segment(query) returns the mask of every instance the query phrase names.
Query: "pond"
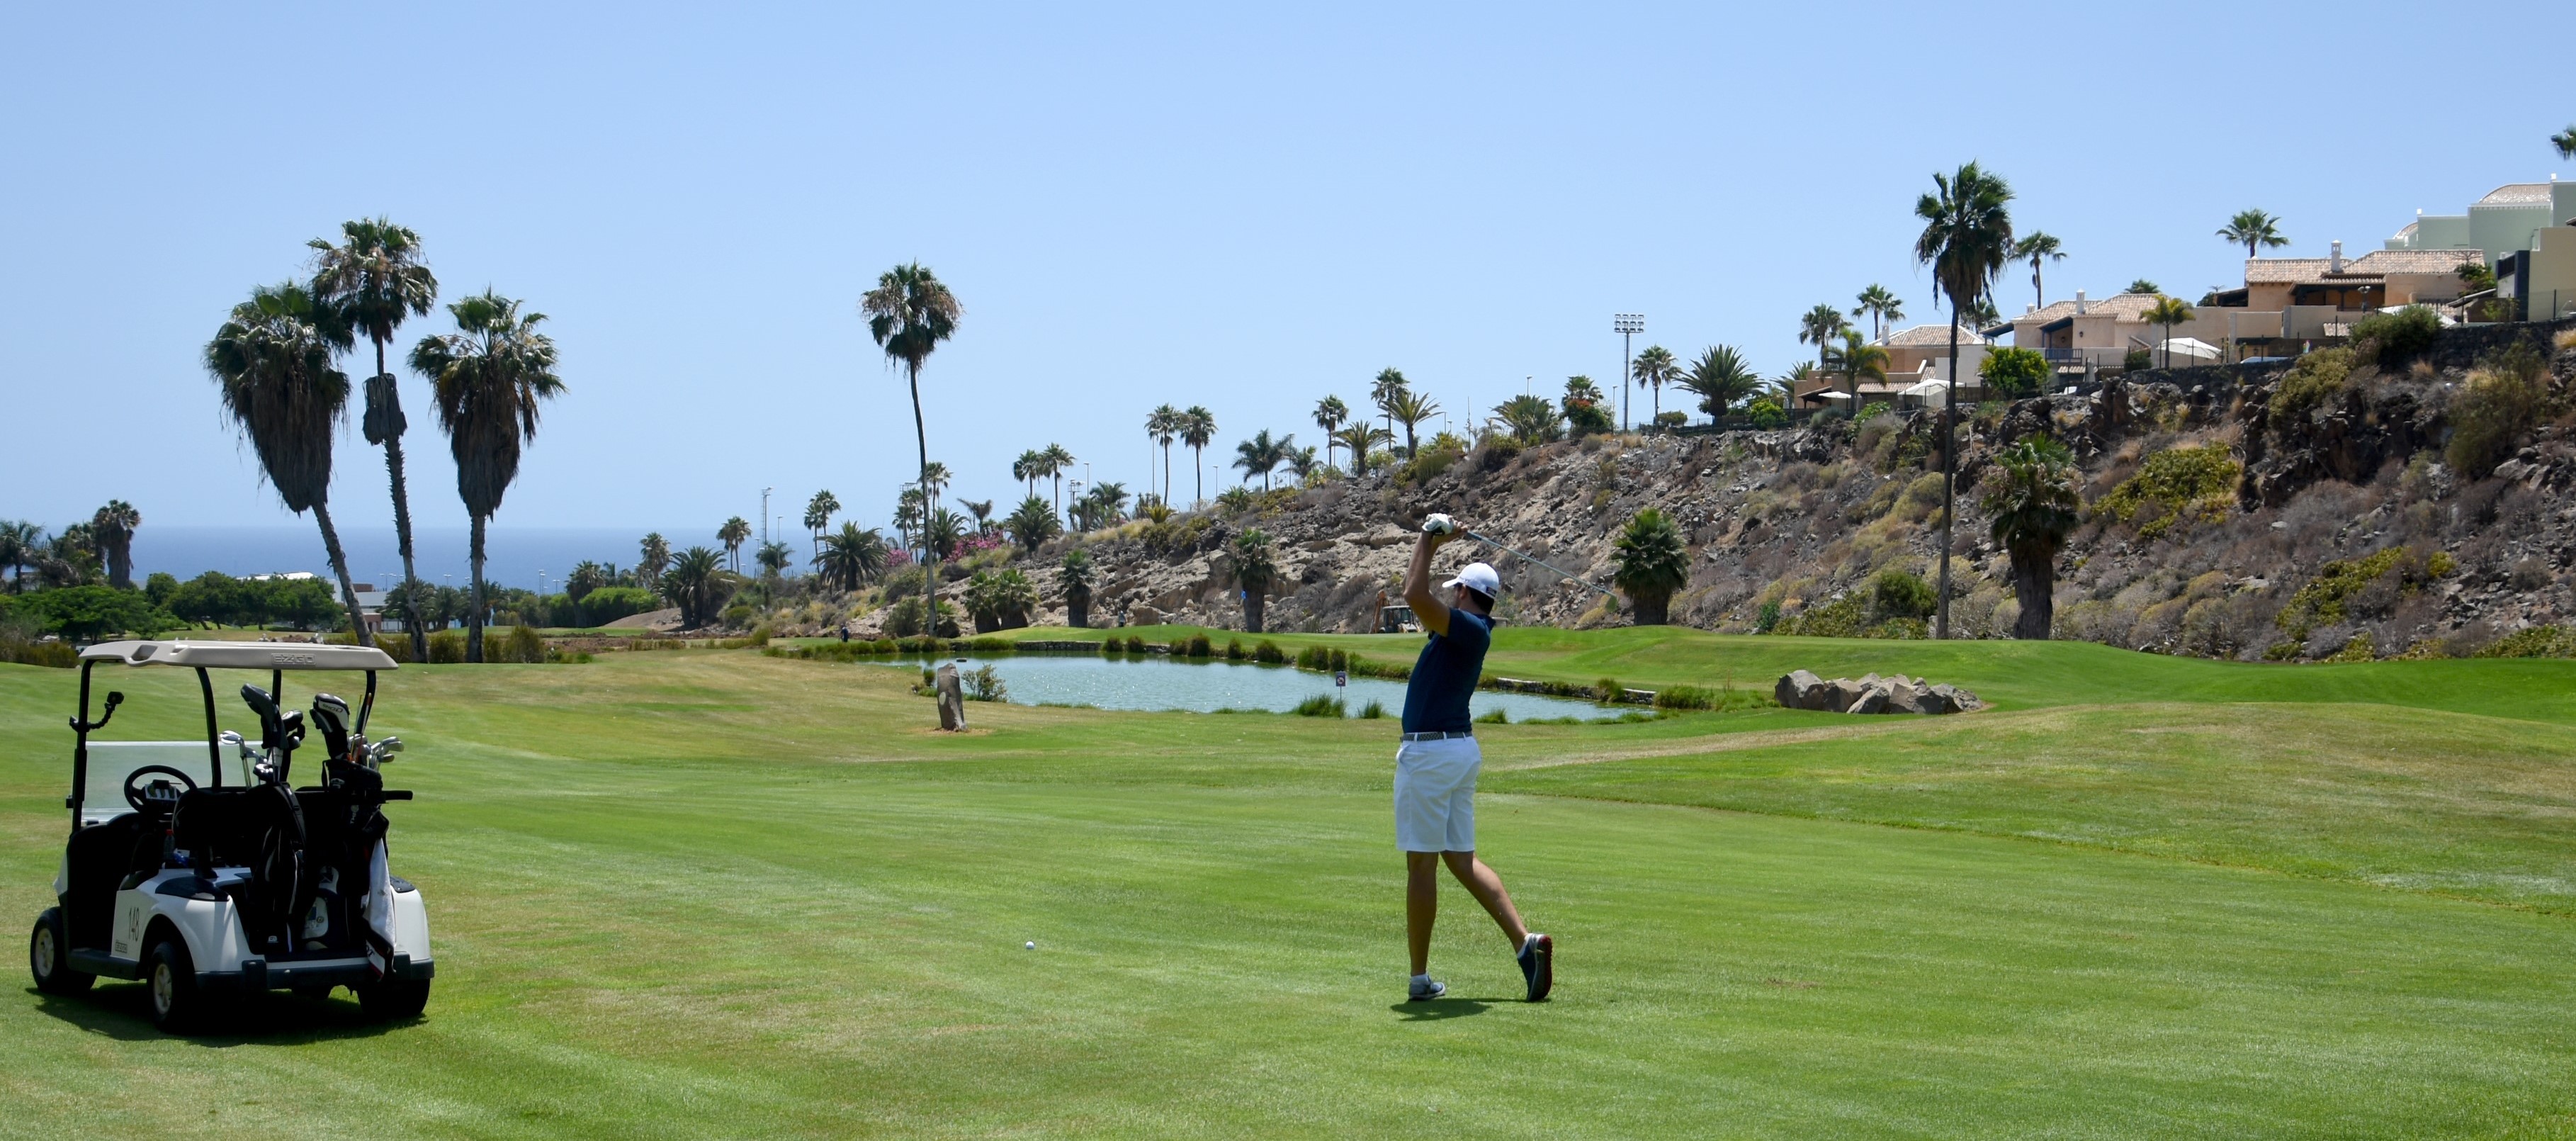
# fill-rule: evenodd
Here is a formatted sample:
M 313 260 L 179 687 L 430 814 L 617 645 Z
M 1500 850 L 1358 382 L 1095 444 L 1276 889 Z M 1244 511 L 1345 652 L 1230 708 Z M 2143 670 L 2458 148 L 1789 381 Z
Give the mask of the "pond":
M 1332 675 L 1279 666 L 1181 660 L 1160 656 L 1112 658 L 1069 654 L 1010 654 L 987 656 L 967 655 L 961 671 L 989 663 L 1004 683 L 1011 703 L 1085 705 L 1109 710 L 1210 712 L 1219 709 L 1290 711 L 1310 697 L 1337 695 Z M 1614 720 L 1636 710 L 1539 695 L 1479 690 L 1471 699 L 1471 711 L 1480 718 L 1500 708 L 1512 722 L 1548 719 Z M 1389 719 L 1401 716 L 1405 683 L 1353 676 L 1339 693 L 1352 717 L 1371 701 L 1381 702 Z M 881 663 L 915 671 L 942 659 L 907 658 Z

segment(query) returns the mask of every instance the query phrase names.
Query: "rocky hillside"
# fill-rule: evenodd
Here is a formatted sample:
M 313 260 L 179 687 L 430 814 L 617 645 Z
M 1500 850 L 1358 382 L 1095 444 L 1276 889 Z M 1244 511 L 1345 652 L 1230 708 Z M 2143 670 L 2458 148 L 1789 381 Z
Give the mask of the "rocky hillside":
M 1962 409 L 1958 525 L 1952 538 L 1955 635 L 2006 637 L 2019 610 L 1977 493 L 1995 450 L 2032 433 L 2054 435 L 2079 457 L 2087 512 L 2057 565 L 2056 635 L 2170 653 L 2272 659 L 2472 652 L 2517 631 L 2569 622 L 2576 528 L 2576 418 L 2569 415 L 2576 335 L 2563 325 L 2448 330 L 2429 351 L 2380 365 L 2319 353 L 2295 369 L 2209 368 L 2133 374 L 2092 391 Z M 1596 583 L 1609 582 L 1611 537 L 1640 508 L 1661 507 L 1684 529 L 1696 570 L 1672 606 L 1672 621 L 1721 631 L 1922 636 L 1921 590 L 1883 589 L 1886 571 L 1934 578 L 1940 493 L 1937 414 L 1885 411 L 1854 422 L 1784 432 L 1592 437 L 1531 448 L 1480 447 L 1440 472 L 1408 481 L 1385 474 L 1270 495 L 1245 510 L 1188 515 L 1069 538 L 1011 562 L 1044 587 L 1041 624 L 1065 620 L 1055 569 L 1067 545 L 1082 543 L 1100 566 L 1092 624 L 1176 621 L 1240 629 L 1243 612 L 1226 575 L 1226 551 L 1246 527 L 1273 537 L 1280 571 L 1266 621 L 1277 630 L 1362 631 L 1396 587 L 1417 521 L 1434 510 Z M 1505 576 L 1504 618 L 1513 623 L 1591 626 L 1627 621 L 1598 595 L 1514 559 L 1480 555 L 1461 542 L 1443 560 L 1490 557 Z

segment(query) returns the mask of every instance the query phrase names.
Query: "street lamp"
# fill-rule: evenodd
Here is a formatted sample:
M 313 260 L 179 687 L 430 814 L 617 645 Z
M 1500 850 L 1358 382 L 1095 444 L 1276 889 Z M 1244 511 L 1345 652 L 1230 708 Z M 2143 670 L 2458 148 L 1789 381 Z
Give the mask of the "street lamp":
M 769 541 L 769 528 L 770 520 L 768 505 L 773 488 L 764 487 L 762 491 L 762 505 L 761 512 L 763 516 L 762 531 L 762 541 L 765 546 Z
M 1623 340 L 1623 366 L 1617 379 L 1621 390 L 1621 425 L 1623 433 L 1629 428 L 1628 395 L 1628 373 L 1632 363 L 1631 340 L 1635 334 L 1643 332 L 1645 327 L 1644 319 L 1641 314 L 1614 314 L 1614 331 L 1621 333 Z

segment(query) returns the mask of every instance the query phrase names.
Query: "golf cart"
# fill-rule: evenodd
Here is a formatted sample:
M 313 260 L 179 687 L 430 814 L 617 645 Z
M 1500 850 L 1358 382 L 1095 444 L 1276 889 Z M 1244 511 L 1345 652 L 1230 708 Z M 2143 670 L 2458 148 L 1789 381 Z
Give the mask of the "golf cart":
M 434 972 L 423 896 L 388 870 L 383 804 L 412 794 L 384 788 L 381 766 L 403 747 L 397 737 L 371 742 L 364 736 L 381 671 L 398 668 L 384 652 L 368 647 L 234 642 L 120 641 L 82 650 L 70 796 L 71 831 L 54 887 L 59 904 L 38 918 L 31 938 L 30 965 L 39 990 L 60 996 L 83 992 L 99 976 L 148 982 L 152 1018 L 165 1031 L 205 1027 L 228 999 L 279 989 L 319 998 L 338 985 L 352 988 L 370 1018 L 407 1018 L 424 1009 Z M 92 671 L 101 664 L 192 668 L 203 693 L 206 736 L 202 741 L 93 742 L 125 698 L 109 691 L 100 718 L 90 721 Z M 284 708 L 283 674 L 298 671 L 364 671 L 365 694 L 355 716 L 339 697 L 316 692 L 308 712 Z M 269 688 L 243 684 L 238 694 L 258 722 L 256 739 L 219 728 L 213 669 L 267 671 Z M 307 765 L 305 786 L 294 785 L 296 753 L 315 735 L 323 756 Z

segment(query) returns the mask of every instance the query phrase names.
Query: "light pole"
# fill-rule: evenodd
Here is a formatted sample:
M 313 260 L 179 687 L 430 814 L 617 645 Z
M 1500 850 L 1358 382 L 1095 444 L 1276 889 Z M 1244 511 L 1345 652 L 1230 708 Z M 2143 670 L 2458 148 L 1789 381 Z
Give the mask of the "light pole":
M 1623 432 L 1629 428 L 1628 397 L 1628 373 L 1632 363 L 1632 337 L 1644 330 L 1644 317 L 1640 314 L 1614 314 L 1614 330 L 1620 333 L 1623 339 L 1623 365 L 1617 381 L 1621 389 L 1621 427 Z
M 769 541 L 769 529 L 770 519 L 768 509 L 768 504 L 773 488 L 764 487 L 762 491 L 762 507 L 761 512 L 763 516 L 762 529 L 762 541 L 765 546 Z

